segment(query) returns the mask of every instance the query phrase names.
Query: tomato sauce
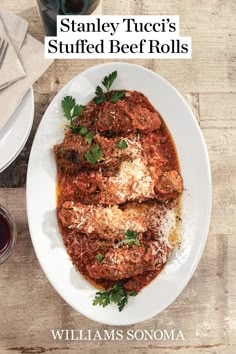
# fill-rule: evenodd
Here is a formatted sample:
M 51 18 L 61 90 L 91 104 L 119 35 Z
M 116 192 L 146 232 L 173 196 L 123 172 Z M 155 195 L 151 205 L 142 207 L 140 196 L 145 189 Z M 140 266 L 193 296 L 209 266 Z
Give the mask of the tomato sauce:
M 88 103 L 84 115 L 76 120 L 76 124 L 86 127 L 94 136 L 91 145 L 86 144 L 85 138 L 68 130 L 62 143 L 53 147 L 58 170 L 57 203 L 58 220 L 65 246 L 75 268 L 97 287 L 107 289 L 115 284 L 117 280 L 121 281 L 125 289 L 139 291 L 148 284 L 161 272 L 178 240 L 178 226 L 179 218 L 176 216 L 176 224 L 170 235 L 171 241 L 162 240 L 160 228 L 162 224 L 162 218 L 166 217 L 168 210 L 175 207 L 178 211 L 183 185 L 175 144 L 167 127 L 161 116 L 142 93 L 126 91 L 125 97 L 117 103 L 106 102 L 98 105 L 93 102 Z M 137 232 L 137 242 L 130 245 L 124 241 L 122 236 L 118 239 L 112 239 L 112 226 L 119 234 L 126 226 L 130 230 L 135 215 L 141 218 L 136 226 L 143 230 Z M 87 151 L 97 144 L 102 152 L 102 157 L 93 165 L 85 159 Z M 107 225 L 107 236 L 103 226 L 100 232 L 98 226 L 104 222 L 106 218 L 97 216 L 105 210 L 112 221 Z M 148 212 L 155 214 L 155 208 L 163 210 L 155 220 L 156 224 L 151 228 L 148 221 L 151 217 Z M 117 149 L 117 142 L 122 139 L 127 142 L 128 148 L 123 150 Z M 128 168 L 127 181 L 121 179 L 122 169 Z M 132 161 L 138 162 L 141 170 L 133 171 Z M 104 258 L 100 263 L 96 258 L 99 254 Z M 145 186 L 146 182 L 150 183 L 150 187 L 146 193 Z M 121 193 L 130 187 L 130 193 Z M 132 217 L 126 222 L 129 212 Z M 124 188 L 119 189 L 120 182 Z M 118 214 L 121 222 L 117 222 Z M 106 238 L 110 231 L 110 239 Z

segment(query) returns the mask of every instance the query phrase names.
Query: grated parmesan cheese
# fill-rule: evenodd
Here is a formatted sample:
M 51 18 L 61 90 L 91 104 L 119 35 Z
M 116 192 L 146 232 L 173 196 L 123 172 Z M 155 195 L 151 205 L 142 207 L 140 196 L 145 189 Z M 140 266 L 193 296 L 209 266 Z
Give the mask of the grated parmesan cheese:
M 108 192 L 113 193 L 115 192 L 115 195 L 119 197 L 121 202 L 126 200 L 128 195 L 130 200 L 140 198 L 153 198 L 155 194 L 154 191 L 154 183 L 150 175 L 147 167 L 144 163 L 140 157 L 130 161 L 126 161 L 122 162 L 118 174 L 114 177 L 110 177 L 108 181 L 107 188 Z

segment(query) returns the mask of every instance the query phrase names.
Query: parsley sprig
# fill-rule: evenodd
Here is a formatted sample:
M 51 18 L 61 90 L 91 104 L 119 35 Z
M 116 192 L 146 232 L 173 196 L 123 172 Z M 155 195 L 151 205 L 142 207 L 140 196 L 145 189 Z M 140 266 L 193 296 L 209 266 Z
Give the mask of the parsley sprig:
M 103 155 L 103 153 L 101 149 L 99 144 L 98 143 L 93 146 L 92 145 L 91 152 L 88 148 L 86 151 L 84 155 L 84 156 L 87 161 L 93 165 L 94 165 L 100 160 Z
M 138 232 L 129 230 L 127 230 L 124 235 L 123 245 L 124 244 L 130 245 L 135 244 L 136 246 L 140 246 L 140 242 L 137 237 L 138 237 Z
M 86 107 L 87 106 L 76 104 L 76 99 L 71 96 L 65 96 L 61 102 L 64 114 L 65 117 L 69 120 L 71 124 L 74 118 L 82 115 Z
M 112 72 L 110 75 L 104 77 L 103 81 L 102 82 L 103 86 L 108 90 L 106 91 L 109 91 L 113 83 L 117 77 L 117 71 Z
M 85 144 L 89 144 L 90 145 L 94 137 L 94 134 L 90 132 L 87 132 L 85 136 Z
M 98 85 L 95 92 L 96 96 L 94 99 L 94 102 L 97 104 L 99 104 L 106 101 L 106 97 L 104 91 L 103 93 L 103 89 L 99 86 Z
M 124 139 L 120 139 L 116 144 L 116 145 L 119 149 L 123 150 L 127 148 L 128 148 L 128 144 L 127 143 Z
M 125 93 L 125 91 L 123 90 L 121 91 L 116 91 L 110 100 L 111 102 L 116 103 L 122 98 L 124 97 Z
M 76 126 L 72 124 L 71 125 L 67 125 L 67 127 L 71 129 L 71 130 L 74 134 L 78 134 L 82 136 L 85 136 L 88 132 L 88 131 L 87 127 L 83 126 L 79 127 L 81 126 Z
M 64 115 L 70 122 L 67 126 L 74 134 L 78 134 L 85 137 L 85 143 L 90 145 L 95 135 L 87 130 L 89 129 L 85 126 L 78 126 L 74 125 L 74 119 L 80 116 L 82 116 L 86 106 L 76 104 L 76 99 L 71 96 L 65 96 L 62 101 L 61 104 L 63 109 Z
M 108 97 L 101 86 L 97 86 L 95 91 L 96 97 L 94 97 L 93 101 L 97 104 L 99 104 L 108 101 Z M 117 77 L 117 71 L 115 71 L 113 72 L 107 76 L 105 76 L 102 82 L 102 84 L 106 89 L 106 90 L 108 93 L 113 83 Z M 116 103 L 125 95 L 125 91 L 124 90 L 122 91 L 116 91 L 110 99 L 111 102 Z
M 104 255 L 103 255 L 99 253 L 99 255 L 98 253 L 95 257 L 98 262 L 101 263 L 104 258 Z
M 99 305 L 103 307 L 105 307 L 110 304 L 115 303 L 118 307 L 119 311 L 122 311 L 125 306 L 128 302 L 129 295 L 130 296 L 135 296 L 139 293 L 136 291 L 129 291 L 125 290 L 120 282 L 118 282 L 110 289 L 106 291 L 98 292 L 96 292 L 96 295 L 93 301 L 93 305 Z

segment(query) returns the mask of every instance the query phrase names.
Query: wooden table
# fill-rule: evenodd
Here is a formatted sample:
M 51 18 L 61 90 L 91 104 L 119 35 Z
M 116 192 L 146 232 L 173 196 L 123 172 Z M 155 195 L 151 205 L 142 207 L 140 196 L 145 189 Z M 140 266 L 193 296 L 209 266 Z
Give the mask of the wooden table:
M 236 235 L 236 133 L 236 25 L 236 4 L 234 0 L 211 0 L 207 1 L 185 0 L 122 0 L 118 1 L 104 0 L 104 14 L 180 14 L 181 35 L 192 36 L 193 44 L 193 60 L 138 60 L 134 62 L 153 70 L 167 79 L 180 91 L 190 104 L 199 122 L 206 140 L 210 156 L 213 180 L 213 203 L 212 218 L 209 236 L 203 256 L 195 273 L 188 285 L 175 302 L 159 315 L 148 321 L 130 327 L 136 330 L 140 329 L 181 330 L 186 340 L 181 341 L 126 341 L 52 341 L 51 329 L 60 328 L 67 329 L 104 330 L 113 328 L 89 320 L 76 312 L 62 300 L 49 283 L 39 265 L 31 243 L 26 216 L 25 193 L 26 171 L 31 144 L 42 116 L 49 103 L 61 87 L 76 74 L 102 61 L 57 60 L 37 82 L 34 86 L 35 100 L 35 117 L 33 129 L 27 144 L 15 162 L 0 175 L 0 202 L 10 210 L 16 221 L 18 230 L 18 240 L 13 255 L 0 267 L 0 354 L 35 353 L 109 353 L 182 353 L 186 354 L 209 353 L 236 353 Z M 1 7 L 12 11 L 29 21 L 29 32 L 42 41 L 43 35 L 35 4 L 32 0 L 0 0 Z M 122 331 L 129 330 L 125 326 Z

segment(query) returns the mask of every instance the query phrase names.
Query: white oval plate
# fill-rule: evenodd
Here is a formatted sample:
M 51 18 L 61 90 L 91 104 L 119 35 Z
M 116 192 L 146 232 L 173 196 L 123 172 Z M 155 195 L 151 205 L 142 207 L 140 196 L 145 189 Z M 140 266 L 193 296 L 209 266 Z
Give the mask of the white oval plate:
M 34 116 L 34 101 L 33 88 L 31 87 L 27 92 L 18 106 L 16 110 L 11 117 L 3 127 L 0 131 L 0 149 L 3 153 L 0 154 L 0 173 L 4 171 L 16 158 L 20 153 L 25 145 L 29 136 L 32 127 Z
M 56 95 L 45 113 L 37 132 L 32 149 L 28 168 L 27 183 L 27 212 L 32 241 L 39 261 L 46 275 L 53 286 L 63 299 L 75 309 L 90 319 L 109 325 L 129 325 L 146 320 L 159 313 L 172 303 L 184 288 L 194 272 L 201 256 L 207 238 L 211 209 L 211 183 L 210 168 L 206 146 L 196 119 L 186 103 L 174 87 L 161 77 L 146 69 L 136 65 L 124 63 L 107 63 L 90 68 L 73 79 Z M 115 70 L 118 70 L 118 77 L 114 84 L 114 89 L 138 90 L 145 94 L 163 117 L 174 139 L 178 152 L 185 189 L 183 196 L 183 240 L 182 247 L 178 250 L 174 251 L 162 273 L 136 297 L 130 299 L 128 304 L 120 314 L 116 306 L 108 306 L 104 308 L 91 305 L 96 291 L 74 268 L 65 249 L 57 224 L 56 211 L 56 166 L 52 152 L 53 145 L 62 141 L 64 133 L 63 128 L 64 121 L 61 106 L 61 101 L 64 96 L 69 94 L 75 96 L 79 103 L 85 104 L 93 98 L 95 89 L 105 76 Z

